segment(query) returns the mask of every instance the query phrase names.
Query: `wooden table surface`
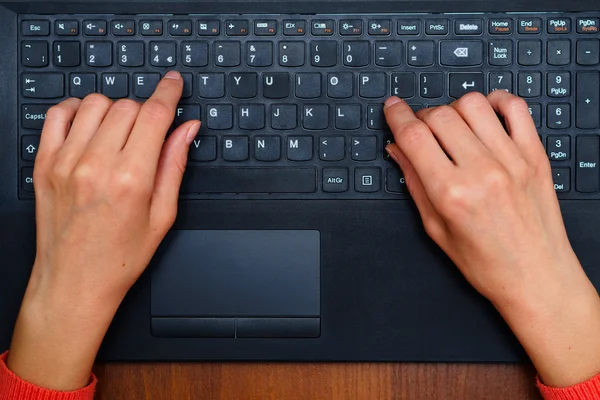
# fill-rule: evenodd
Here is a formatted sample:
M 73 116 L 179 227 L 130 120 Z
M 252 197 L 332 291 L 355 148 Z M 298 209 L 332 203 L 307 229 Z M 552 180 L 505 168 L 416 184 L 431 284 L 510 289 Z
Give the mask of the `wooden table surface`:
M 342 363 L 125 363 L 97 364 L 94 371 L 100 380 L 96 400 L 135 400 L 140 399 L 163 400 L 329 400 L 337 399 L 350 400 L 356 399 L 365 400 L 422 400 L 430 399 L 441 400 L 468 399 L 519 400 L 542 399 L 535 386 L 535 369 L 530 365 L 418 364 Z

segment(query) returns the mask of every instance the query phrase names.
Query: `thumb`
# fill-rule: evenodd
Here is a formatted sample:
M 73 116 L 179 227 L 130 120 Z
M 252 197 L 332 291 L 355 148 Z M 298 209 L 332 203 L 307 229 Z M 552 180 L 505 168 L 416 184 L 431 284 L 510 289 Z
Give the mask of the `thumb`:
M 193 120 L 185 123 L 178 127 L 170 136 L 164 145 L 161 154 L 158 165 L 151 208 L 153 218 L 158 220 L 159 227 L 168 222 L 168 228 L 170 228 L 176 217 L 178 202 L 180 188 L 187 163 L 189 148 L 190 145 L 198 133 L 201 125 L 201 121 Z

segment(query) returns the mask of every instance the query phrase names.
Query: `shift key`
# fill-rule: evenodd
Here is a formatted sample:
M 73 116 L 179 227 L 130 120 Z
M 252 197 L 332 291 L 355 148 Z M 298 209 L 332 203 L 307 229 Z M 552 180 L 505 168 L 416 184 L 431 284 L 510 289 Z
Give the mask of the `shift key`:
M 588 136 L 581 136 L 577 138 L 576 165 L 576 191 L 583 193 L 595 193 L 600 191 L 600 174 L 599 170 L 600 156 L 600 137 L 596 135 L 590 135 Z

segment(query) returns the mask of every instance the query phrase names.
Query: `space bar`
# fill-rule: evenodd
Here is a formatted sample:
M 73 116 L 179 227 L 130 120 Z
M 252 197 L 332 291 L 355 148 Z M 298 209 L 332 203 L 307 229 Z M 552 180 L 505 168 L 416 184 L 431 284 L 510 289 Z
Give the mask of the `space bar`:
M 316 191 L 316 168 L 229 168 L 187 167 L 182 186 L 182 193 L 188 194 L 197 193 L 312 193 Z

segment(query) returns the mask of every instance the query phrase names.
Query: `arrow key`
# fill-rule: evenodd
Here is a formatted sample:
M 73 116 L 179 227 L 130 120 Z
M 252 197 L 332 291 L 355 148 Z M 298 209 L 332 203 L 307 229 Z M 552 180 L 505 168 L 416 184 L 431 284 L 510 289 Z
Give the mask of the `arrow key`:
M 376 136 L 368 136 L 366 137 L 354 137 L 351 139 L 352 143 L 352 159 L 356 161 L 371 161 L 376 160 L 377 156 L 377 140 Z
M 484 93 L 484 78 L 483 73 L 475 73 L 450 73 L 450 78 L 449 95 L 452 97 L 457 99 L 470 92 L 477 92 Z
M 39 147 L 40 140 L 40 136 L 23 136 L 21 144 L 21 155 L 23 160 L 28 161 L 34 161 Z

